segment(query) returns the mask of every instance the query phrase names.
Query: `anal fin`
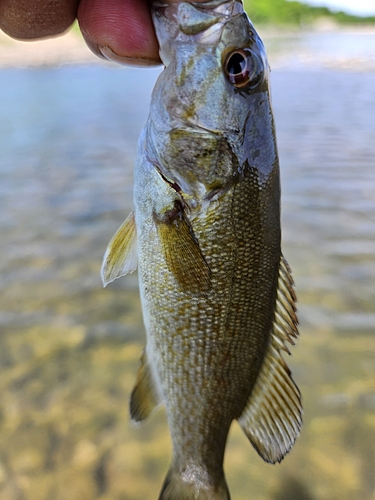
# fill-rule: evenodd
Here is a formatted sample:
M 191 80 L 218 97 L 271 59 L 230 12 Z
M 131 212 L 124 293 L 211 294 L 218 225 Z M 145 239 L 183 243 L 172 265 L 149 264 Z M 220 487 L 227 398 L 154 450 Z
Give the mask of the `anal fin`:
M 131 419 L 136 422 L 139 422 L 148 417 L 152 410 L 162 402 L 162 398 L 156 384 L 145 352 L 141 356 L 141 365 L 138 370 L 137 376 L 134 388 L 131 395 L 130 402 L 130 411 Z
M 103 284 L 105 286 L 116 279 L 129 273 L 132 273 L 137 267 L 137 254 L 136 233 L 136 229 L 134 217 L 134 213 L 132 211 L 131 213 L 115 234 L 111 240 L 104 255 L 101 273 Z
M 290 269 L 283 257 L 281 257 L 275 315 L 270 342 L 261 369 L 246 406 L 242 414 L 238 420 L 243 430 L 256 450 L 265 461 L 272 463 L 280 462 L 290 450 L 299 434 L 302 423 L 302 411 L 301 396 L 298 388 L 292 378 L 291 373 L 281 354 L 282 349 L 290 354 L 285 342 L 294 344 L 293 340 L 298 334 L 295 302 L 296 298 L 293 288 L 293 282 Z

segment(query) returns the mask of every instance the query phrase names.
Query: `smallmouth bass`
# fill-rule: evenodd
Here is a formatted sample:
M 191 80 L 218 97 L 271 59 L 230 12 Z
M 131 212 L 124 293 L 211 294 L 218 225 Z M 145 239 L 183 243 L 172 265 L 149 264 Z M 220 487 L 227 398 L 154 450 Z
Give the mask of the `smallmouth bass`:
M 164 401 L 173 444 L 173 460 L 158 500 L 226 500 L 230 498 L 223 471 L 223 458 L 230 425 L 235 418 L 261 457 L 269 463 L 279 462 L 291 448 L 300 431 L 302 416 L 300 393 L 281 354 L 298 334 L 295 301 L 291 272 L 281 252 L 280 191 L 278 156 L 269 88 L 269 68 L 263 44 L 238 0 L 212 0 L 204 3 L 152 4 L 152 12 L 162 60 L 165 66 L 154 88 L 148 121 L 140 137 L 134 187 L 134 210 L 112 239 L 104 257 L 102 273 L 104 285 L 138 267 L 140 290 L 147 341 L 130 403 L 132 420 L 140 423 L 160 403 Z

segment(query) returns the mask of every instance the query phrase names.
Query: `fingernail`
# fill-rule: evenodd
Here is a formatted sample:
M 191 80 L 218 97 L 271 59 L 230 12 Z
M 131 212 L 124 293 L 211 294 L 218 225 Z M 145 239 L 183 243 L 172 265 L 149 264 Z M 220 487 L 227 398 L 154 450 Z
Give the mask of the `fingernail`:
M 129 65 L 143 67 L 156 66 L 161 65 L 161 60 L 146 59 L 148 58 L 130 57 L 120 56 L 113 51 L 110 47 L 106 46 L 97 46 L 98 49 L 103 57 L 110 61 L 118 63 L 124 65 Z

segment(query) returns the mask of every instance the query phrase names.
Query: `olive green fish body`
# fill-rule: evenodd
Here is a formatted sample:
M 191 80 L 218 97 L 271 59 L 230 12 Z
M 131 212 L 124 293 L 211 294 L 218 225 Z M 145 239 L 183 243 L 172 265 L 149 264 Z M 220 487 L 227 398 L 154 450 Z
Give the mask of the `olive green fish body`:
M 280 252 L 280 230 L 277 206 L 278 182 L 277 171 L 260 187 L 256 172 L 250 169 L 229 190 L 195 217 L 191 225 L 210 272 L 210 285 L 207 290 L 190 290 L 181 285 L 169 269 L 155 224 L 140 224 L 135 210 L 138 236 L 139 272 L 146 328 L 149 333 L 147 353 L 157 372 L 166 405 L 171 433 L 175 442 L 175 458 L 183 461 L 198 455 L 202 460 L 216 464 L 220 471 L 226 438 L 231 421 L 241 415 L 262 363 L 272 326 Z M 153 205 L 146 202 L 145 185 L 135 191 L 135 206 L 139 206 L 140 220 L 154 221 Z M 266 208 L 276 201 L 276 209 L 271 211 Z M 180 266 L 184 272 L 183 253 Z M 152 189 L 161 180 L 156 178 Z
M 230 498 L 222 470 L 225 445 L 231 423 L 236 418 L 260 455 L 268 462 L 280 461 L 294 443 L 301 425 L 301 408 L 299 392 L 281 355 L 297 334 L 295 298 L 290 270 L 281 253 L 279 166 L 268 82 L 268 66 L 263 45 L 238 1 L 215 0 L 204 4 L 154 5 L 153 17 L 165 67 L 154 89 L 148 122 L 140 138 L 134 189 L 134 211 L 110 243 L 103 265 L 103 278 L 106 283 L 135 269 L 137 253 L 141 297 L 147 336 L 147 344 L 131 400 L 131 416 L 141 422 L 160 401 L 165 403 L 173 445 L 173 461 L 161 494 L 160 500 L 208 499 L 217 500 Z

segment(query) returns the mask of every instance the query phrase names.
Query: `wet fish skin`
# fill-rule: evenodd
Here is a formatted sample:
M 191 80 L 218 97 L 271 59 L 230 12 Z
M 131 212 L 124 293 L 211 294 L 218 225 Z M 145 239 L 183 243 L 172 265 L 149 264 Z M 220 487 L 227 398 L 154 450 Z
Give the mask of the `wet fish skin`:
M 103 263 L 103 278 L 106 283 L 135 268 L 135 255 L 137 246 L 141 298 L 147 335 L 147 344 L 131 399 L 131 416 L 141 422 L 161 401 L 165 403 L 173 445 L 172 465 L 161 492 L 160 500 L 217 500 L 230 498 L 223 471 L 223 458 L 230 425 L 236 418 L 261 457 L 272 463 L 280 461 L 292 446 L 300 430 L 302 409 L 299 392 L 281 355 L 298 334 L 294 291 L 290 270 L 281 253 L 279 169 L 274 125 L 268 83 L 269 70 L 263 44 L 238 1 L 225 2 L 215 0 L 204 4 L 154 5 L 153 18 L 165 66 L 153 92 L 149 118 L 140 139 L 135 173 L 134 211 L 110 243 Z M 251 51 L 251 79 L 245 87 L 231 84 L 224 69 L 232 53 L 244 49 Z

